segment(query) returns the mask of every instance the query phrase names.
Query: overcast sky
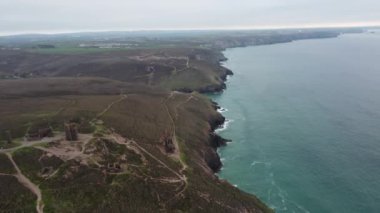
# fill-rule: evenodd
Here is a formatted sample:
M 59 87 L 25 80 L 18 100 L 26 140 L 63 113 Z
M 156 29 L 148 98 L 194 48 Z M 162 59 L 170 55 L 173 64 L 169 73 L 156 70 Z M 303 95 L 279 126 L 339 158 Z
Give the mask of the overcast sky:
M 0 34 L 35 32 L 95 31 L 102 30 L 127 30 L 150 29 L 167 29 L 246 28 L 257 28 L 291 26 L 316 26 L 325 25 L 380 24 L 380 0 L 0 0 Z

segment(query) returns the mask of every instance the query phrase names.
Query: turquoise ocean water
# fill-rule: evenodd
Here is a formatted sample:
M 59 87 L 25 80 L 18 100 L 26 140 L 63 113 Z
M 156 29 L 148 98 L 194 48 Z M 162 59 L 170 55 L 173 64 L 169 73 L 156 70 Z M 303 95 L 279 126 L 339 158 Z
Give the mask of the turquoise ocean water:
M 346 35 L 331 39 L 302 40 L 290 43 L 229 49 L 224 53 L 229 60 L 224 64 L 236 74 L 227 81 L 227 89 L 223 94 L 211 96 L 224 109 L 223 114 L 228 120 L 224 129 L 218 131 L 223 136 L 234 141 L 219 150 L 224 166 L 219 175 L 241 189 L 256 195 L 278 212 L 312 212 L 321 213 L 380 212 L 380 34 L 363 33 Z

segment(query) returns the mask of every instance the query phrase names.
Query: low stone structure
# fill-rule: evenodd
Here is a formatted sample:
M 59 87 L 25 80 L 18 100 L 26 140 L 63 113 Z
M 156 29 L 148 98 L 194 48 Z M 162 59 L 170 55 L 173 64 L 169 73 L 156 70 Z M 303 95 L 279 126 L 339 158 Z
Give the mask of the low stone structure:
M 8 144 L 12 143 L 13 139 L 12 138 L 11 131 L 10 130 L 6 130 L 5 133 L 5 138 Z
M 45 128 L 39 128 L 38 130 L 34 130 L 28 131 L 28 132 L 25 136 L 26 140 L 30 141 L 39 140 L 40 140 L 45 137 L 53 137 L 53 130 L 49 127 Z
M 174 144 L 172 135 L 167 131 L 165 131 L 161 137 L 160 140 L 161 144 L 162 142 L 165 148 L 165 151 L 168 153 L 174 153 L 175 149 L 175 145 Z
M 51 128 L 41 128 L 38 130 L 38 134 L 40 138 L 49 137 L 53 137 L 53 132 Z
M 78 125 L 75 123 L 66 123 L 64 124 L 65 136 L 67 141 L 77 141 L 78 139 Z

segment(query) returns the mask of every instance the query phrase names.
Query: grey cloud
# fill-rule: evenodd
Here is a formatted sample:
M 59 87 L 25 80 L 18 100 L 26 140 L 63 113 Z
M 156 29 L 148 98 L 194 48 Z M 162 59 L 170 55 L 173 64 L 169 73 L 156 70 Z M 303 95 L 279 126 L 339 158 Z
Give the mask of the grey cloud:
M 380 22 L 380 1 L 376 0 L 257 0 L 193 0 L 189 1 L 177 0 L 0 0 L 0 33 L 34 31 L 55 31 L 64 30 L 69 31 L 118 29 L 123 30 L 139 29 L 182 28 L 216 28 L 249 27 L 272 25 L 296 25 L 355 22 Z

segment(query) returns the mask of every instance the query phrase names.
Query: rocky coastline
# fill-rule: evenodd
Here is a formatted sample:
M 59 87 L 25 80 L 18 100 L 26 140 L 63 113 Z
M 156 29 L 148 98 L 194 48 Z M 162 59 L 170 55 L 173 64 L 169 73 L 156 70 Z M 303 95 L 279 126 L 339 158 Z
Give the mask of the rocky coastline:
M 217 149 L 231 142 L 219 135 L 217 129 L 227 125 L 228 121 L 221 113 L 224 109 L 205 95 L 212 93 L 220 94 L 227 88 L 226 81 L 233 72 L 222 65 L 227 59 L 222 52 L 228 48 L 262 45 L 287 42 L 295 40 L 338 36 L 340 33 L 300 33 L 292 34 L 285 32 L 281 34 L 255 36 L 219 37 L 206 42 L 208 46 L 179 47 L 167 49 L 150 49 L 74 55 L 66 54 L 44 54 L 33 52 L 12 52 L 4 50 L 0 52 L 6 63 L 0 63 L 2 70 L 7 70 L 6 75 L 25 76 L 20 79 L 2 80 L 0 96 L 3 100 L 1 113 L 5 122 L 1 122 L 0 129 L 11 129 L 15 138 L 21 138 L 25 132 L 25 124 L 34 122 L 36 127 L 52 124 L 57 131 L 62 131 L 62 125 L 68 119 L 76 119 L 81 126 L 79 143 L 87 143 L 87 137 L 92 138 L 91 143 L 94 148 L 91 159 L 96 163 L 81 164 L 79 160 L 62 161 L 57 169 L 61 170 L 56 177 L 51 179 L 40 176 L 41 171 L 47 171 L 44 164 L 37 164 L 32 168 L 25 167 L 21 169 L 38 183 L 42 190 L 45 208 L 51 211 L 62 209 L 66 211 L 87 211 L 122 210 L 151 212 L 160 208 L 166 212 L 273 212 L 262 201 L 253 195 L 240 190 L 225 180 L 221 180 L 216 174 L 223 166 Z M 15 161 L 26 166 L 33 162 L 38 162 L 49 152 L 32 147 L 20 147 L 21 152 L 14 154 Z M 13 202 L 15 207 L 21 206 L 28 212 L 28 205 L 36 202 L 32 192 L 13 188 L 1 199 L 7 202 L 13 200 L 12 193 L 16 196 L 29 196 L 31 201 Z M 63 185 L 60 193 L 46 194 Z M 7 184 L 3 184 L 3 188 L 10 189 Z M 14 184 L 20 185 L 14 177 Z M 71 146 L 71 142 L 61 147 Z M 58 144 L 52 143 L 50 149 Z M 45 112 L 42 120 L 41 111 Z
M 211 128 L 209 135 L 209 144 L 212 148 L 212 151 L 209 152 L 205 159 L 208 165 L 215 173 L 219 172 L 223 165 L 220 158 L 219 154 L 217 153 L 217 149 L 223 146 L 226 146 L 228 142 L 231 142 L 231 140 L 223 138 L 223 137 L 219 135 L 214 131 L 222 126 L 226 122 L 226 118 L 217 110 L 221 108 L 218 103 L 211 100 L 213 105 L 214 110 L 217 112 L 217 116 L 214 117 L 209 123 Z M 227 79 L 227 76 L 233 75 L 232 71 L 222 66 L 221 62 L 228 60 L 221 52 L 222 56 L 219 60 L 219 66 L 225 70 L 226 72 L 221 75 L 221 79 L 223 79 L 223 83 L 217 88 L 213 89 L 208 89 L 200 93 L 218 93 L 222 92 L 227 88 L 225 83 Z
M 197 89 L 197 91 L 203 94 L 221 93 L 223 90 L 227 89 L 226 84 L 227 77 L 233 75 L 233 72 L 229 69 L 221 65 L 221 63 L 229 59 L 221 52 L 229 48 L 246 47 L 250 46 L 267 45 L 281 43 L 287 43 L 299 40 L 313 39 L 318 38 L 333 38 L 337 37 L 342 33 L 332 32 L 323 32 L 319 33 L 310 33 L 296 34 L 287 36 L 283 36 L 263 37 L 263 39 L 252 38 L 248 38 L 245 40 L 240 39 L 239 41 L 231 41 L 219 43 L 217 48 L 215 48 L 214 56 L 210 58 L 214 59 L 213 63 L 217 63 L 219 69 L 224 71 L 220 74 L 220 78 L 224 81 L 218 85 L 211 85 L 204 88 Z M 231 142 L 231 140 L 223 138 L 214 131 L 221 127 L 225 123 L 226 119 L 222 114 L 218 112 L 218 116 L 212 120 L 210 122 L 211 129 L 210 134 L 209 145 L 213 148 L 213 152 L 209 152 L 206 157 L 206 161 L 209 166 L 215 173 L 219 172 L 223 165 L 217 151 L 218 148 L 227 145 L 227 142 Z M 212 101 L 215 111 L 221 108 L 216 102 Z M 349 31 L 347 32 L 341 32 L 344 33 L 359 33 L 362 31 Z M 187 92 L 192 92 L 190 91 L 184 91 Z

